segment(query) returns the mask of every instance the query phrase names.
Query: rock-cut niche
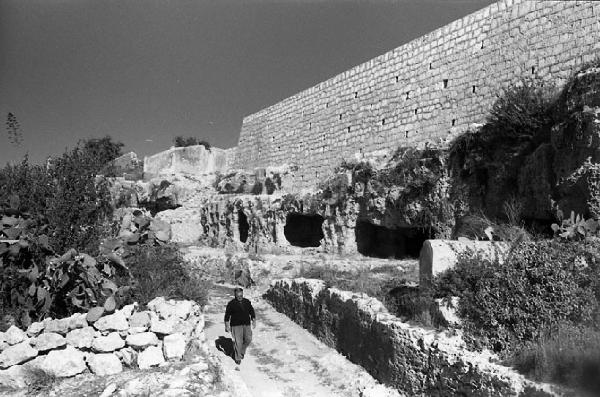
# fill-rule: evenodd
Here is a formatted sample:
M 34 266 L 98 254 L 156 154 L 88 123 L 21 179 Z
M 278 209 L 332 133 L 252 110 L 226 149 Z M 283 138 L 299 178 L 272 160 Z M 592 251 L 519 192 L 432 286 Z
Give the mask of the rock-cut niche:
M 420 228 L 413 228 L 409 227 L 399 228 L 389 228 L 382 226 L 372 224 L 366 221 L 358 221 L 355 230 L 355 234 L 358 252 L 366 256 L 381 258 L 418 258 L 422 246 L 425 240 L 429 238 L 427 233 Z
M 293 213 L 291 213 L 286 216 L 286 223 L 284 227 L 284 235 L 286 239 L 291 245 L 299 247 L 319 247 L 324 236 L 322 225 L 324 221 L 323 217 L 319 215 L 308 215 Z

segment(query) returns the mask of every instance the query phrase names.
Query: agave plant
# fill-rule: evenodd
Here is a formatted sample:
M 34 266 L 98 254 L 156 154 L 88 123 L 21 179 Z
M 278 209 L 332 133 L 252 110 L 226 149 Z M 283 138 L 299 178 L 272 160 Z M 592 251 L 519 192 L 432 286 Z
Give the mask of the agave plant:
M 554 233 L 559 236 L 566 239 L 575 240 L 584 238 L 593 235 L 597 233 L 599 224 L 598 221 L 592 218 L 585 220 L 582 216 L 571 211 L 570 217 L 562 220 L 560 225 L 553 223 L 551 227 Z

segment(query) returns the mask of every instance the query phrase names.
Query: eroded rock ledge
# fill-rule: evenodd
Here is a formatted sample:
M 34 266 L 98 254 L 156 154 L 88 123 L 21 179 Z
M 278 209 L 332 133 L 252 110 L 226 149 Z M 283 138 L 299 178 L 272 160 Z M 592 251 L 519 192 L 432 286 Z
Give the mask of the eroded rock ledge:
M 359 294 L 326 287 L 324 281 L 298 278 L 274 280 L 264 296 L 274 307 L 311 332 L 325 343 L 335 348 L 353 362 L 362 366 L 377 379 L 383 383 L 414 396 L 494 396 L 561 395 L 548 385 L 531 382 L 510 368 L 493 363 L 492 353 L 468 351 L 461 336 L 449 336 L 444 332 L 429 330 L 402 322 L 387 311 L 381 302 L 364 294 Z

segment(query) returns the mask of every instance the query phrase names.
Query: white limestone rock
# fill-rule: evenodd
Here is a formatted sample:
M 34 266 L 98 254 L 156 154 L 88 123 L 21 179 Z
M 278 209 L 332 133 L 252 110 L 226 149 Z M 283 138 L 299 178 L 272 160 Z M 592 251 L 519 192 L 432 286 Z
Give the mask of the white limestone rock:
M 161 348 L 157 346 L 150 346 L 143 351 L 138 354 L 138 358 L 137 360 L 139 369 L 147 369 L 164 363 L 165 361 Z
M 155 346 L 159 344 L 159 340 L 155 333 L 151 332 L 142 332 L 144 333 L 139 333 L 127 336 L 126 340 L 126 344 L 134 348 L 143 349 L 149 346 Z
M 186 344 L 186 340 L 183 334 L 177 333 L 176 334 L 166 335 L 163 340 L 163 351 L 164 355 L 167 360 L 176 359 L 181 359 L 185 352 Z
M 87 363 L 92 373 L 93 373 L 99 376 L 111 375 L 119 373 L 123 371 L 123 368 L 121 362 L 117 356 L 113 353 L 102 353 L 100 354 L 92 354 L 88 355 L 87 359 Z
M 69 317 L 69 330 L 75 330 L 73 329 L 83 328 L 88 326 L 87 318 L 87 314 L 85 313 L 75 313 Z
M 99 336 L 97 331 L 93 327 L 88 326 L 72 330 L 67 334 L 66 339 L 67 344 L 75 347 L 81 349 L 88 349 L 92 347 L 92 343 L 95 337 Z
M 70 320 L 69 318 L 63 318 L 65 319 L 45 320 L 45 326 L 43 332 L 48 333 L 57 333 L 62 335 L 66 335 L 69 332 L 70 328 L 69 326 Z
M 27 387 L 27 373 L 26 368 L 22 365 L 15 365 L 4 370 L 0 370 L 0 386 L 5 387 L 11 389 L 19 389 Z
M 140 328 L 143 327 L 147 328 L 150 324 L 150 316 L 148 312 L 147 311 L 143 311 L 141 312 L 133 313 L 129 319 L 129 323 L 130 327 Z
M 12 325 L 4 334 L 4 341 L 10 345 L 15 345 L 24 341 L 28 338 L 27 334 L 23 331 L 14 325 Z
M 55 333 L 43 333 L 38 336 L 34 338 L 30 341 L 31 345 L 35 347 L 39 352 L 55 349 L 64 346 L 66 343 L 66 339 L 62 335 Z
M 124 313 L 119 311 L 113 314 L 102 317 L 93 324 L 95 328 L 101 331 L 123 331 L 128 329 L 129 325 L 126 317 Z
M 84 353 L 69 345 L 64 350 L 53 350 L 49 352 L 44 361 L 42 368 L 44 371 L 57 377 L 70 377 L 84 372 L 87 368 L 84 358 Z
M 22 342 L 8 347 L 0 353 L 0 368 L 7 368 L 13 365 L 19 364 L 27 361 L 37 356 L 38 354 L 38 350 L 32 347 L 26 340 Z
M 33 322 L 28 328 L 26 332 L 28 336 L 33 337 L 37 336 L 38 335 L 43 331 L 45 327 L 45 323 L 43 322 Z
M 125 345 L 125 341 L 121 337 L 118 332 L 113 332 L 105 336 L 96 337 L 92 343 L 92 349 L 97 352 L 112 352 L 119 349 L 123 348 Z

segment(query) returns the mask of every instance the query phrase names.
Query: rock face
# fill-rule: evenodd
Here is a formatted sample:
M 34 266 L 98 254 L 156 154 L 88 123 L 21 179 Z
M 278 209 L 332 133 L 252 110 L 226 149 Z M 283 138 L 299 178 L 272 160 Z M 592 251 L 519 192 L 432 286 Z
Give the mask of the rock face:
M 508 396 L 518 395 L 527 387 L 537 390 L 538 396 L 552 396 L 543 386 L 529 381 L 509 368 L 494 364 L 491 357 L 485 353 L 469 351 L 459 337 L 420 328 L 402 322 L 386 310 L 382 303 L 373 298 L 360 297 L 353 293 L 325 287 L 323 280 L 285 279 L 274 281 L 265 296 L 273 306 L 310 331 L 326 344 L 335 348 L 353 362 L 363 366 L 376 379 L 409 395 L 438 396 L 454 395 L 458 389 L 463 396 Z
M 64 350 L 54 350 L 48 353 L 42 367 L 44 371 L 57 377 L 69 377 L 81 373 L 87 369 L 84 359 L 84 354 L 80 351 L 71 346 L 67 346 Z

